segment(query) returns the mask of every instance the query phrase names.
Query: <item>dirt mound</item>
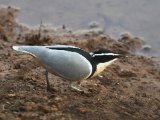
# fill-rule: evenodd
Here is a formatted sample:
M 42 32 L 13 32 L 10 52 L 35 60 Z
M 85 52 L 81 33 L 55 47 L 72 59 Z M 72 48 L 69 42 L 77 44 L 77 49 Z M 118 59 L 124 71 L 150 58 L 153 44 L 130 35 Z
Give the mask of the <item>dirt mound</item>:
M 106 120 L 121 120 L 119 119 L 128 120 L 147 120 L 160 119 L 160 60 L 140 56 L 133 54 L 143 45 L 143 40 L 137 37 L 129 36 L 126 34 L 122 35 L 119 40 L 115 40 L 108 36 L 102 34 L 88 33 L 79 35 L 75 34 L 71 31 L 60 29 L 60 33 L 57 29 L 52 31 L 42 27 L 37 29 L 28 28 L 15 22 L 15 13 L 17 12 L 14 8 L 8 7 L 10 8 L 1 8 L 0 13 L 4 13 L 0 15 L 0 89 L 0 119 L 5 120 L 29 120 L 33 119 L 44 120 L 55 119 L 83 120 L 85 119 L 90 120 L 97 119 Z M 121 59 L 110 66 L 102 73 L 96 77 L 83 82 L 83 86 L 90 91 L 86 93 L 80 93 L 68 90 L 67 86 L 67 82 L 56 76 L 49 74 L 49 78 L 52 85 L 53 92 L 46 92 L 46 84 L 44 74 L 44 69 L 29 55 L 20 53 L 12 50 L 11 46 L 17 44 L 32 44 L 37 45 L 52 44 L 66 44 L 78 46 L 88 51 L 92 51 L 101 48 L 106 48 L 115 52 L 116 53 L 124 54 L 128 57 Z

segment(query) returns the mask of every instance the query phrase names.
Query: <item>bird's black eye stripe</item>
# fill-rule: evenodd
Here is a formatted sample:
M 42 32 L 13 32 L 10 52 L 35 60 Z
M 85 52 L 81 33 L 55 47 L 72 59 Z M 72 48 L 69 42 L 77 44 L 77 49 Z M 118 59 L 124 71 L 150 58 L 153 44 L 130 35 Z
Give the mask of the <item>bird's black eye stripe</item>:
M 101 50 L 94 51 L 93 54 L 97 54 L 110 53 L 114 53 L 112 51 L 105 49 L 99 49 Z
M 114 59 L 119 58 L 119 56 L 111 55 L 109 56 L 93 56 L 93 59 L 99 63 L 109 62 L 110 61 Z

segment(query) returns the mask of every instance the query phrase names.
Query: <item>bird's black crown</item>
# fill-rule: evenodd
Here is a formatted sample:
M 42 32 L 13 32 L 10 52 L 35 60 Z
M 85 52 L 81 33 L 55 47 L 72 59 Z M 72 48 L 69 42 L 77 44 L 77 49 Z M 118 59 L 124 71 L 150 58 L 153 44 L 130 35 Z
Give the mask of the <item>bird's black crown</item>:
M 101 63 L 108 62 L 115 59 L 120 57 L 120 54 L 117 54 L 109 50 L 105 49 L 100 49 L 91 53 L 92 57 L 94 60 L 95 61 L 98 63 Z

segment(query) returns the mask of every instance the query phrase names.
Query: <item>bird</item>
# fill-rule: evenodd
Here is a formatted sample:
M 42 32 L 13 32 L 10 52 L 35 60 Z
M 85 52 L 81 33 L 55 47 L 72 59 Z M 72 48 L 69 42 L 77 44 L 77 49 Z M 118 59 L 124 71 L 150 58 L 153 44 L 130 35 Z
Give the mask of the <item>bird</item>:
M 11 47 L 14 49 L 14 50 L 30 54 L 38 60 L 46 70 L 45 73 L 47 87 L 47 91 L 50 91 L 50 85 L 48 77 L 48 72 L 49 72 L 62 78 L 63 79 L 67 80 L 69 82 L 68 86 L 78 91 L 82 91 L 81 89 L 76 86 L 73 86 L 73 82 L 88 79 L 98 75 L 100 73 L 108 66 L 110 65 L 119 58 L 122 56 L 119 54 L 113 53 L 112 51 L 105 49 L 99 49 L 90 53 L 78 47 L 70 45 L 61 45 L 41 46 L 30 46 L 26 45 L 18 46 L 16 45 Z

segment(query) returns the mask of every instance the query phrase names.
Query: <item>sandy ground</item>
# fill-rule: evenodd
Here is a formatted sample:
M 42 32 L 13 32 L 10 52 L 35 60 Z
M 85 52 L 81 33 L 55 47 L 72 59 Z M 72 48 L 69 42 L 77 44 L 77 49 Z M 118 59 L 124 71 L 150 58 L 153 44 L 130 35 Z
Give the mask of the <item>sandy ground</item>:
M 143 42 L 140 38 L 125 34 L 120 37 L 119 40 L 115 40 L 106 35 L 98 34 L 95 32 L 88 32 L 80 34 L 73 33 L 73 31 L 68 31 L 63 29 L 57 30 L 49 30 L 43 27 L 41 30 L 30 28 L 21 24 L 16 23 L 15 19 L 17 12 L 14 8 L 1 8 L 0 11 L 0 74 L 0 120 L 60 120 L 120 120 L 160 120 L 160 60 L 157 58 L 150 58 L 135 54 L 136 50 L 141 48 Z M 48 44 L 66 44 L 78 46 L 88 51 L 92 51 L 99 48 L 106 48 L 118 53 L 126 55 L 128 57 L 120 59 L 112 65 L 105 69 L 105 71 L 98 76 L 84 81 L 82 86 L 89 92 L 82 92 L 70 91 L 67 86 L 67 82 L 56 76 L 49 74 L 49 78 L 51 83 L 52 92 L 46 92 L 46 85 L 44 73 L 44 68 L 40 66 L 32 56 L 14 51 L 11 48 L 12 45 L 17 45 L 19 44 L 41 45 Z

